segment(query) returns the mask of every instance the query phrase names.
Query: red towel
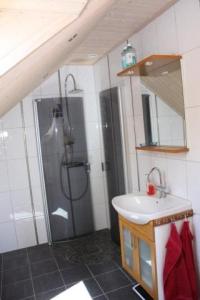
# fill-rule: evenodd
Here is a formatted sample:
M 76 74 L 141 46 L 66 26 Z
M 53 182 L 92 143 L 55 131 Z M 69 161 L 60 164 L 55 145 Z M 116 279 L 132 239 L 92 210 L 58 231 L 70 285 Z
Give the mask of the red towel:
M 192 295 L 189 278 L 188 276 L 185 262 L 182 249 L 182 244 L 178 232 L 177 232 L 175 224 L 171 224 L 171 231 L 169 239 L 166 246 L 167 251 L 166 254 L 164 269 L 163 275 L 164 283 L 164 288 L 165 300 L 193 300 Z
M 183 224 L 181 231 L 180 237 L 182 242 L 182 248 L 184 256 L 184 259 L 186 264 L 186 268 L 189 275 L 190 284 L 193 298 L 191 299 L 195 300 L 198 300 L 198 294 L 197 281 L 197 277 L 194 259 L 192 242 L 193 240 L 193 236 L 190 230 L 189 223 L 188 221 L 185 221 Z

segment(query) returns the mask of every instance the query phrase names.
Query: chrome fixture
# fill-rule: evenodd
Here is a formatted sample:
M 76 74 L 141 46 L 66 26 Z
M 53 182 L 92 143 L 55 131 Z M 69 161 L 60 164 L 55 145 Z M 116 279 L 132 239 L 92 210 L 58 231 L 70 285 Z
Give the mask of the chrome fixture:
M 69 73 L 66 77 L 65 80 L 65 98 L 67 95 L 67 93 L 71 94 L 75 94 L 79 93 L 83 91 L 82 89 L 78 89 L 76 83 L 75 79 L 73 75 L 74 74 Z M 69 91 L 67 91 L 67 82 L 70 77 L 71 77 L 71 78 L 73 82 L 73 89 Z
M 166 190 L 166 186 L 163 184 L 162 175 L 160 169 L 156 167 L 153 167 L 147 175 L 147 181 L 150 182 L 150 177 L 154 171 L 158 171 L 157 172 L 159 176 L 159 185 L 156 185 L 156 189 L 159 193 L 159 198 L 165 198 L 167 195 L 168 194 Z

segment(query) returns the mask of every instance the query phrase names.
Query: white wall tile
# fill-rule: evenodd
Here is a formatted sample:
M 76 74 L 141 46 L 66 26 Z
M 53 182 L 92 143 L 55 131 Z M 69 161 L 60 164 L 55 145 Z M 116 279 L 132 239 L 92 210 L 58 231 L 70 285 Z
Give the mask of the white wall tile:
M 47 243 L 47 234 L 45 222 L 44 216 L 41 216 L 36 218 L 37 227 L 39 242 L 40 244 Z
M 166 181 L 167 187 L 168 187 L 171 194 L 187 199 L 187 182 L 186 167 L 186 163 L 185 161 L 169 159 L 167 161 L 167 176 Z
M 94 66 L 94 72 L 95 80 L 96 92 L 98 93 L 103 90 L 108 89 L 110 86 L 109 74 L 108 65 L 108 61 L 106 56 L 105 56 L 97 62 Z
M 107 223 L 106 210 L 106 205 L 104 204 L 96 204 L 94 207 L 94 218 L 95 226 L 95 230 L 99 230 L 104 229 L 108 227 Z
M 25 127 L 34 126 L 34 122 L 33 105 L 33 99 L 32 101 L 33 96 L 31 94 L 29 95 L 23 99 L 23 107 L 24 113 Z
M 8 191 L 9 189 L 9 183 L 8 176 L 7 165 L 5 161 L 0 161 L 0 192 Z
M 185 104 L 186 107 L 198 106 L 200 105 L 199 98 L 199 86 L 200 70 L 198 62 L 200 61 L 200 48 L 198 48 L 184 55 L 183 56 L 182 62 L 183 74 L 184 96 Z
M 19 248 L 23 248 L 33 246 L 36 244 L 35 232 L 34 228 L 33 219 L 31 218 L 28 219 L 18 220 L 15 222 L 17 236 L 18 246 Z
M 9 160 L 8 163 L 8 172 L 10 188 L 12 190 L 23 189 L 28 188 L 28 177 L 26 161 L 25 159 L 16 159 L 14 160 Z
M 187 144 L 190 150 L 189 151 L 187 155 L 187 159 L 190 160 L 196 161 L 200 161 L 200 139 L 198 138 L 199 134 L 200 122 L 200 107 L 196 107 L 192 108 L 187 108 L 186 111 L 186 120 L 187 140 Z
M 93 151 L 99 149 L 100 147 L 99 127 L 99 123 L 97 122 L 89 122 L 87 123 L 86 124 L 86 128 L 87 146 L 89 151 Z
M 96 93 L 84 93 L 84 103 L 85 121 L 88 122 L 96 122 L 98 119 L 97 103 L 98 99 L 96 99 Z
M 60 96 L 59 95 L 59 91 L 58 78 L 58 74 L 57 72 L 52 75 L 46 80 L 42 83 L 41 87 L 41 91 L 42 97 Z
M 29 157 L 36 156 L 37 156 L 37 147 L 36 140 L 35 129 L 32 125 L 32 127 L 26 127 L 25 131 L 26 133 L 27 150 L 28 154 Z
M 142 43 L 142 46 L 143 58 L 154 54 L 158 52 L 158 43 L 156 27 L 155 21 L 154 21 L 149 24 L 141 31 L 140 31 Z
M 32 210 L 31 203 L 30 192 L 28 188 L 26 189 L 18 190 L 14 190 L 10 192 L 14 215 L 15 220 L 21 219 L 28 218 L 32 217 Z
M 104 183 L 103 178 L 102 176 L 96 177 L 92 177 L 91 175 L 90 180 L 91 184 L 92 200 L 94 208 L 96 205 L 97 204 L 105 203 L 104 187 Z
M 138 160 L 139 176 L 140 190 L 142 191 L 146 191 L 147 178 L 147 174 L 148 174 L 152 167 L 152 162 L 151 157 L 152 159 L 152 154 L 150 153 L 145 153 L 141 152 L 139 153 L 138 154 Z
M 21 128 L 16 128 L 14 129 L 7 129 L 8 136 L 5 139 L 5 143 L 6 157 L 8 160 L 11 159 L 23 158 L 25 157 L 24 136 L 24 130 Z
M 17 242 L 16 235 L 15 227 L 13 222 L 6 222 L 8 223 L 4 223 L 0 224 L 0 253 L 4 253 L 5 252 L 14 250 L 18 248 Z
M 2 117 L 2 124 L 4 129 L 13 128 L 15 128 L 22 127 L 22 123 L 21 112 L 20 103 L 18 104 Z
M 196 47 L 200 47 L 200 37 L 199 33 L 200 23 L 200 5 L 199 0 L 179 0 L 175 6 L 176 18 L 177 29 L 179 46 L 179 51 L 181 54 L 186 52 Z
M 85 66 L 81 65 L 83 66 L 77 66 L 77 78 L 75 78 L 75 79 L 77 83 L 78 88 L 79 88 L 83 89 L 85 93 L 90 93 L 94 94 L 95 93 L 95 89 L 94 76 L 93 67 L 91 66 Z
M 197 266 L 196 264 L 198 276 L 198 280 L 200 280 L 200 255 L 199 257 L 200 249 L 200 241 L 199 237 L 200 229 L 199 231 L 200 225 L 200 215 L 194 215 L 193 219 L 194 229 L 194 242 L 195 256 L 195 260 L 197 260 Z
M 178 53 L 178 49 L 177 30 L 175 20 L 175 11 L 174 7 L 172 7 L 155 20 L 157 34 L 158 48 L 158 53 L 165 54 L 174 54 Z
M 189 199 L 192 203 L 192 206 L 194 210 L 195 213 L 199 213 L 200 215 L 200 203 L 199 199 L 200 191 L 200 175 L 199 177 L 200 171 L 200 163 L 194 162 L 187 162 L 187 177 L 188 195 L 188 201 Z
M 10 193 L 8 192 L 3 192 L 5 193 L 0 193 L 0 223 L 5 222 L 11 221 L 13 218 L 13 211 L 11 202 L 10 197 Z
M 36 187 L 36 186 L 32 188 L 33 197 L 34 203 L 34 207 L 36 216 L 38 216 L 39 217 L 44 215 L 44 212 L 43 201 L 41 188 L 40 186 Z
M 33 187 L 37 186 L 36 187 L 40 186 L 40 174 L 38 162 L 38 158 L 36 157 L 29 157 L 29 165 L 30 171 L 31 183 L 32 187 Z

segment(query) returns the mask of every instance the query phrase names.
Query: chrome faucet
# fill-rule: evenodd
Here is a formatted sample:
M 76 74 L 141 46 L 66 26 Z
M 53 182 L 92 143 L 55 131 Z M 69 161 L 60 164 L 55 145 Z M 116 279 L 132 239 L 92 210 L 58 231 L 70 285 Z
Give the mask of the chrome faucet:
M 156 189 L 159 193 L 159 198 L 165 198 L 167 195 L 166 187 L 163 183 L 162 176 L 160 169 L 156 167 L 153 167 L 147 175 L 147 181 L 150 182 L 150 178 L 151 174 L 155 171 L 157 171 L 157 172 L 159 176 L 159 183 L 160 181 L 159 185 L 156 185 Z

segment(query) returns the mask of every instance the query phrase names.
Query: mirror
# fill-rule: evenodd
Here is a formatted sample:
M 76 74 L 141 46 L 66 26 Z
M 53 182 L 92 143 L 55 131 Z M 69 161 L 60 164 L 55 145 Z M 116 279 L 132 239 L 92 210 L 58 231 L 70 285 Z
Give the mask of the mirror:
M 182 81 L 180 58 L 179 59 L 166 64 L 160 64 L 157 68 L 152 68 L 154 62 L 150 61 L 146 62 L 146 71 L 140 74 L 141 90 L 145 137 L 145 145 L 166 146 L 186 146 L 185 133 L 185 122 L 184 103 Z

